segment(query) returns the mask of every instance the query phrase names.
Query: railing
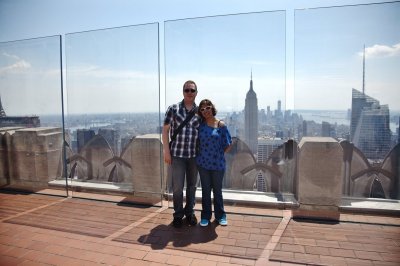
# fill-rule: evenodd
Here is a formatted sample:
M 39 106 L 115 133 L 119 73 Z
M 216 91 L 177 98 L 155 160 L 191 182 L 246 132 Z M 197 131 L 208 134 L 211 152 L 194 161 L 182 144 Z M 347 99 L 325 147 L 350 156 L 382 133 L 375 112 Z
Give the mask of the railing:
M 0 185 L 6 187 L 38 191 L 51 188 L 75 195 L 83 191 L 154 199 L 169 192 L 169 179 L 167 166 L 163 163 L 160 133 L 165 106 L 182 100 L 182 83 L 189 78 L 195 80 L 199 87 L 197 102 L 206 97 L 215 102 L 218 112 L 217 116 L 225 121 L 235 141 L 233 149 L 226 155 L 227 167 L 223 187 L 230 191 L 283 194 L 296 195 L 298 172 L 298 145 L 304 136 L 334 137 L 343 148 L 342 169 L 342 193 L 344 197 L 399 199 L 399 151 L 398 130 L 399 112 L 396 74 L 400 68 L 397 49 L 392 37 L 397 35 L 399 2 L 391 3 L 302 10 L 295 10 L 295 36 L 286 37 L 286 11 L 262 12 L 169 21 L 164 22 L 164 41 L 165 93 L 160 87 L 159 23 L 65 34 L 65 88 L 61 77 L 62 53 L 60 36 L 0 43 L 1 128 L 0 133 Z M 286 72 L 286 48 L 289 41 L 295 42 L 295 72 L 294 89 L 287 86 L 291 81 Z M 384 45 L 393 52 L 379 58 L 376 44 Z M 359 30 L 368 23 L 375 25 L 368 32 Z

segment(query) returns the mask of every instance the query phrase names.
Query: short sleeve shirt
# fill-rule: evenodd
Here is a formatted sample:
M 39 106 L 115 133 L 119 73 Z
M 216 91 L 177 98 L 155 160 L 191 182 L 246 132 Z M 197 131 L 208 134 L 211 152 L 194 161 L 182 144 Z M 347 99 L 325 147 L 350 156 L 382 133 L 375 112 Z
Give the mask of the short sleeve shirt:
M 226 164 L 224 155 L 224 151 L 232 142 L 231 136 L 226 126 L 215 128 L 209 126 L 205 123 L 201 123 L 199 130 L 199 137 L 200 147 L 198 156 L 196 157 L 196 161 L 199 166 L 208 170 L 224 171 L 226 167 Z
M 196 145 L 198 134 L 198 128 L 200 124 L 200 118 L 196 113 L 182 129 L 178 135 L 177 134 L 176 140 L 172 142 L 171 148 L 171 156 L 183 158 L 192 158 L 196 157 Z M 170 138 L 172 137 L 173 133 L 185 119 L 189 114 L 191 110 L 186 110 L 183 101 L 176 104 L 169 106 L 166 112 L 164 120 L 164 125 L 170 125 Z M 194 104 L 193 109 L 198 107 Z

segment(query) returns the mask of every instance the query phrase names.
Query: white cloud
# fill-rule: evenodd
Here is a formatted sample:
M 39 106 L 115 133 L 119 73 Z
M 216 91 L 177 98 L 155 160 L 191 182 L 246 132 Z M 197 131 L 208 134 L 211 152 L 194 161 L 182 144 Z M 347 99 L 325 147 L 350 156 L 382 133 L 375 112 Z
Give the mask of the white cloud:
M 0 68 L 0 74 L 8 73 L 13 71 L 15 72 L 17 71 L 31 68 L 31 64 L 15 55 L 12 55 L 4 52 L 2 55 L 5 57 L 11 58 L 14 62 L 11 64 Z
M 9 54 L 5 52 L 3 52 L 3 56 L 11 58 L 18 61 L 19 60 L 21 59 L 18 57 L 19 56 Z
M 115 70 L 111 69 L 103 68 L 93 65 L 86 65 L 88 66 L 83 66 L 71 68 L 66 72 L 78 77 L 79 75 L 80 77 L 91 78 L 100 78 L 123 79 L 130 78 L 128 79 L 137 78 L 148 78 L 149 76 L 149 75 L 141 71 L 121 70 Z M 152 78 L 154 76 L 152 75 L 151 75 Z
M 370 47 L 365 47 L 365 52 L 366 58 L 374 58 L 389 57 L 400 56 L 400 43 L 398 43 L 392 46 L 382 45 L 376 44 Z M 363 51 L 358 53 L 358 55 L 362 57 L 363 55 Z

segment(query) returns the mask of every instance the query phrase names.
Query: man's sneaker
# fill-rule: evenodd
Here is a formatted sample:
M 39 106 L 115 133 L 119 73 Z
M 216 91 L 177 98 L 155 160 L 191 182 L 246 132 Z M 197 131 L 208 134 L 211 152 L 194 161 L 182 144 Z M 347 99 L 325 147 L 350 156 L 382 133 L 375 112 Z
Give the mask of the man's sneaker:
M 204 227 L 208 226 L 209 222 L 209 220 L 205 219 L 201 219 L 200 224 L 200 226 Z
M 197 219 L 195 215 L 194 214 L 190 214 L 192 215 L 186 216 L 187 223 L 190 225 L 192 225 L 192 226 L 197 224 Z
M 219 225 L 223 226 L 227 226 L 228 224 L 226 217 L 222 217 L 222 218 L 218 220 Z
M 181 228 L 182 226 L 182 218 L 175 217 L 173 221 L 173 226 L 176 228 Z

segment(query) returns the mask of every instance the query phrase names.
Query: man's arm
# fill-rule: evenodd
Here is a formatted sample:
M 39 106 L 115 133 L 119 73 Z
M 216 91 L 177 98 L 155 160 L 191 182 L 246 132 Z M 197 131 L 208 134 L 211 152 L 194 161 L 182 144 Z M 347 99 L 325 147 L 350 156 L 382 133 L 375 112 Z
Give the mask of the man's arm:
M 172 160 L 171 159 L 171 155 L 169 147 L 169 137 L 170 125 L 168 124 L 164 124 L 162 131 L 162 138 L 163 150 L 164 162 L 168 164 L 171 164 Z

